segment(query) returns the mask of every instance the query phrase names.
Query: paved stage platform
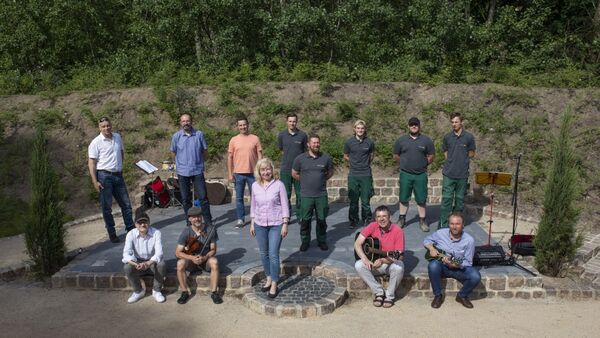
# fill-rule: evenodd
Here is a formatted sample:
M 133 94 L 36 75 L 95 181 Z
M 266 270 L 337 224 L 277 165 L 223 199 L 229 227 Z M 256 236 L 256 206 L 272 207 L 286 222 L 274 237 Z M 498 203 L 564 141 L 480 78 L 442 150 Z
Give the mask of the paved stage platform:
M 348 208 L 347 204 L 332 203 L 330 207 L 330 214 L 327 219 L 328 227 L 327 231 L 329 251 L 321 251 L 316 244 L 314 219 L 312 225 L 312 240 L 310 248 L 305 252 L 299 252 L 300 241 L 299 226 L 293 217 L 289 229 L 289 234 L 282 242 L 280 254 L 282 261 L 333 260 L 346 265 L 352 270 L 354 263 L 353 244 L 355 235 L 360 229 L 349 229 L 347 218 Z M 253 263 L 260 264 L 257 241 L 249 235 L 249 226 L 239 229 L 234 227 L 236 220 L 234 203 L 210 207 L 219 236 L 217 255 L 223 276 L 227 276 L 239 268 Z M 116 244 L 107 241 L 86 249 L 61 271 L 67 273 L 113 273 L 122 272 L 121 260 L 124 238 L 123 229 L 120 229 L 122 243 Z M 162 209 L 156 208 L 148 211 L 153 226 L 161 230 L 163 240 L 164 256 L 169 273 L 174 273 L 176 264 L 175 249 L 178 236 L 186 225 L 181 206 Z M 420 230 L 415 206 L 412 203 L 406 218 L 408 225 L 405 229 L 406 249 L 404 261 L 405 267 L 405 275 L 427 273 L 427 261 L 423 258 L 425 250 L 421 243 L 427 234 Z M 474 237 L 477 245 L 487 244 L 487 234 L 480 225 L 467 217 L 465 231 Z M 522 274 L 522 270 L 512 266 L 494 266 L 481 269 L 482 274 Z M 439 205 L 428 206 L 428 218 L 433 232 L 437 227 L 439 216 Z M 396 220 L 398 215 L 397 206 L 391 207 L 393 214 L 392 221 Z

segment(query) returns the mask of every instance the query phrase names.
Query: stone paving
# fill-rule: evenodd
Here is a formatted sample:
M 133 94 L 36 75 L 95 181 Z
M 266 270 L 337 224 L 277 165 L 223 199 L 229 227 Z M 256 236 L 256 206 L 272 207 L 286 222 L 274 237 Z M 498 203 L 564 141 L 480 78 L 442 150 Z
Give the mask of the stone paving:
M 252 310 L 269 315 L 277 316 L 308 317 L 332 312 L 348 298 L 371 298 L 370 291 L 354 270 L 353 244 L 355 235 L 360 229 L 349 229 L 347 219 L 348 208 L 346 203 L 332 203 L 328 220 L 328 243 L 331 250 L 323 251 L 318 248 L 314 238 L 308 251 L 299 252 L 299 225 L 292 220 L 287 237 L 283 240 L 281 248 L 282 274 L 288 281 L 282 281 L 282 291 L 276 300 L 268 299 L 263 292 L 257 291 L 264 276 L 255 239 L 250 237 L 248 227 L 238 230 L 234 226 L 236 220 L 234 204 L 229 204 L 210 207 L 219 235 L 217 258 L 221 266 L 220 288 L 226 295 L 238 297 Z M 83 249 L 69 264 L 51 278 L 53 287 L 81 288 L 105 290 L 131 290 L 122 271 L 121 259 L 123 243 L 115 244 L 105 241 Z M 572 299 L 600 299 L 600 292 L 592 288 L 562 289 L 544 285 L 542 277 L 532 275 L 514 266 L 479 267 L 483 279 L 471 298 L 519 298 L 523 299 L 553 297 Z M 405 275 L 398 293 L 400 299 L 407 297 L 432 297 L 427 272 L 427 263 L 423 257 L 425 252 L 421 243 L 426 234 L 419 229 L 415 207 L 411 205 L 407 216 L 408 224 L 404 231 L 406 236 Z M 163 244 L 168 271 L 164 287 L 167 292 L 175 292 L 177 285 L 175 273 L 175 251 L 176 241 L 185 224 L 182 208 L 150 209 L 152 224 L 163 232 Z M 487 244 L 487 234 L 477 222 L 467 216 L 465 231 L 474 237 L 477 245 Z M 207 293 L 209 289 L 209 274 L 201 274 L 190 277 L 190 286 L 198 293 Z M 428 206 L 428 216 L 432 230 L 436 228 L 439 215 L 439 205 Z M 448 296 L 455 295 L 461 284 L 448 279 L 444 284 Z M 394 221 L 398 218 L 397 206 L 391 206 Z M 537 272 L 526 262 L 518 261 L 528 269 Z M 321 290 L 330 290 L 330 285 L 334 285 L 334 290 L 328 293 Z M 145 279 L 146 286 L 151 283 L 151 279 Z M 595 254 L 597 250 L 593 248 L 591 255 Z

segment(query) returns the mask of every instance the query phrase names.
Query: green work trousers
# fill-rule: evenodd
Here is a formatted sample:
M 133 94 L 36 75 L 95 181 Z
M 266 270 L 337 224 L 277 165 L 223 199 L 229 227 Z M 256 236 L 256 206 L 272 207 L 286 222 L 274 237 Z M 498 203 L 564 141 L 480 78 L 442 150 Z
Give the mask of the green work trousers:
M 292 206 L 290 201 L 292 194 L 292 187 L 293 187 L 295 194 L 296 199 L 296 203 L 295 208 L 296 216 L 299 216 L 300 204 L 301 199 L 300 196 L 300 181 L 293 178 L 290 171 L 280 171 L 280 179 L 284 185 L 286 189 L 288 200 L 289 207 L 290 211 L 290 215 L 292 215 Z
M 453 212 L 462 212 L 464 208 L 464 197 L 466 192 L 467 182 L 467 178 L 459 179 L 453 179 L 444 175 L 442 185 L 442 197 L 440 219 L 439 228 L 444 228 L 448 227 L 448 216 Z
M 328 198 L 326 194 L 325 196 L 315 197 L 301 197 L 300 216 L 300 234 L 302 243 L 309 243 L 311 236 L 311 220 L 314 210 L 316 214 L 317 223 L 316 230 L 316 236 L 319 243 L 326 243 L 326 228 L 327 230 L 326 219 L 329 211 Z
M 370 205 L 370 198 L 374 195 L 373 186 L 373 181 L 372 176 L 348 176 L 348 187 L 349 209 L 348 216 L 350 223 L 358 224 L 359 220 L 359 198 L 360 200 L 361 214 L 363 222 L 367 222 L 372 220 L 372 213 Z

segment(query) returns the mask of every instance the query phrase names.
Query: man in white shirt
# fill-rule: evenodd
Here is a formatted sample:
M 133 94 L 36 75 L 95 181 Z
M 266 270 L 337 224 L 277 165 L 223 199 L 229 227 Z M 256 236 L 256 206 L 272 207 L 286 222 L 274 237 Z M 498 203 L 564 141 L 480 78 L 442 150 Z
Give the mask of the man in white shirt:
M 165 301 L 165 297 L 162 295 L 161 290 L 166 273 L 166 266 L 163 260 L 163 252 L 161 240 L 161 232 L 157 229 L 150 226 L 150 220 L 148 215 L 140 210 L 140 212 L 136 212 L 135 229 L 129 231 L 126 237 L 122 261 L 124 264 L 124 271 L 134 291 L 132 295 L 128 298 L 128 303 L 135 303 L 145 295 L 145 291 L 142 287 L 140 281 L 140 276 L 150 274 L 154 275 L 153 288 L 152 295 L 157 302 L 161 303 Z
M 102 117 L 99 122 L 100 135 L 93 139 L 88 148 L 88 167 L 91 179 L 95 189 L 99 192 L 99 198 L 106 229 L 111 242 L 118 243 L 119 239 L 116 234 L 115 223 L 112 213 L 112 198 L 114 196 L 121 209 L 122 215 L 127 232 L 134 228 L 132 217 L 132 209 L 124 179 L 122 173 L 123 168 L 124 150 L 122 139 L 119 134 L 112 132 L 112 125 L 110 121 L 107 117 Z

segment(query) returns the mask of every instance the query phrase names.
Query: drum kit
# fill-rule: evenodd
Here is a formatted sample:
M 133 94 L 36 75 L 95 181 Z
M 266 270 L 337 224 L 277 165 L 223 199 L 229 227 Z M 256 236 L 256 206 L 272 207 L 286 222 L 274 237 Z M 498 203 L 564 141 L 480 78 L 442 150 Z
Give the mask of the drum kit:
M 176 165 L 171 161 L 163 161 L 161 165 L 161 170 L 166 173 L 167 178 L 165 182 L 159 175 L 146 185 L 146 191 L 143 198 L 142 204 L 149 208 L 156 207 L 162 208 L 182 206 L 182 202 L 180 188 L 178 179 L 175 173 Z M 211 178 L 206 180 L 207 197 L 210 205 L 218 205 L 226 202 L 227 192 L 226 186 L 222 178 Z M 196 202 L 194 196 L 194 203 Z

